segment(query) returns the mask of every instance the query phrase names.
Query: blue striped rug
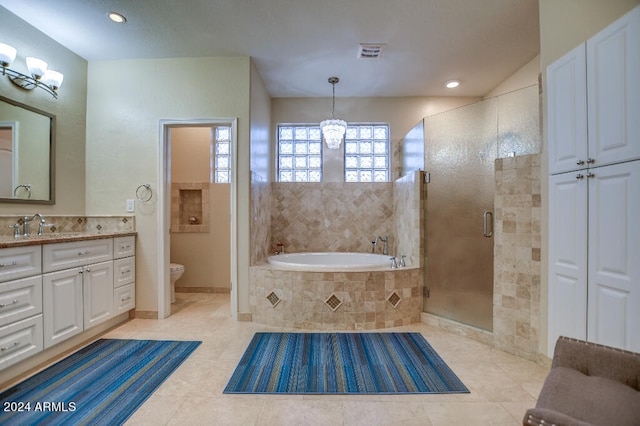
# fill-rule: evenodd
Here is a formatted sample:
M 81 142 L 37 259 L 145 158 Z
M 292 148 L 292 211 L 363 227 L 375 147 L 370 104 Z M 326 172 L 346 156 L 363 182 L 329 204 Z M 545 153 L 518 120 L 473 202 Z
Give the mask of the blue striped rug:
M 168 341 L 101 339 L 75 353 L 0 394 L 0 424 L 13 425 L 117 425 L 122 424 L 201 343 L 192 341 Z
M 223 393 L 351 394 L 468 393 L 468 389 L 451 370 L 420 333 L 256 333 L 239 363 Z

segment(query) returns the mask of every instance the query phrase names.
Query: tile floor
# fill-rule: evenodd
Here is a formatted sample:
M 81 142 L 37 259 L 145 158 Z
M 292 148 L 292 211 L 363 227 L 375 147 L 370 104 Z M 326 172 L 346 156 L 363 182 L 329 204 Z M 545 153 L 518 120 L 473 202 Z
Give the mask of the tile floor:
M 222 392 L 255 331 L 283 331 L 254 323 L 232 321 L 229 316 L 229 296 L 217 294 L 178 294 L 177 313 L 162 321 L 135 319 L 111 331 L 104 337 L 119 338 L 202 340 L 202 344 L 129 419 L 127 425 L 339 425 L 467 425 L 472 424 L 495 425 L 521 425 L 525 410 L 533 406 L 548 371 L 535 363 L 502 352 L 477 342 L 422 324 L 389 329 L 385 331 L 416 331 L 422 334 L 470 390 L 471 394 L 423 395 L 330 396 L 326 395 L 226 395 Z

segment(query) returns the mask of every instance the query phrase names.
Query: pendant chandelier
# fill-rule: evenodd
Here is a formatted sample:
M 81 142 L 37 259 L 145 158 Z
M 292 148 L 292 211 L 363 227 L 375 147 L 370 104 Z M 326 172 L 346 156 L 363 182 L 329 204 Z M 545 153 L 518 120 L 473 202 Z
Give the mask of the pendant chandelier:
M 339 77 L 331 77 L 327 80 L 332 86 L 333 90 L 332 105 L 332 118 L 322 121 L 320 124 L 323 136 L 329 149 L 338 149 L 346 131 L 347 123 L 343 120 L 335 118 L 335 86 L 339 81 Z

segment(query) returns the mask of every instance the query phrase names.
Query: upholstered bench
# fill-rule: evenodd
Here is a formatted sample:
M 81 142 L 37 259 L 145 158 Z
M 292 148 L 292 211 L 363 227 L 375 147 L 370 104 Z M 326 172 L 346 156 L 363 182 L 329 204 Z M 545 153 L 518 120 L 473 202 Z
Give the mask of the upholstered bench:
M 545 381 L 535 407 L 527 411 L 523 420 L 523 425 L 563 425 L 577 426 L 598 425 L 615 426 L 640 425 L 640 354 L 636 353 L 565 337 L 560 337 L 556 344 L 550 372 Z

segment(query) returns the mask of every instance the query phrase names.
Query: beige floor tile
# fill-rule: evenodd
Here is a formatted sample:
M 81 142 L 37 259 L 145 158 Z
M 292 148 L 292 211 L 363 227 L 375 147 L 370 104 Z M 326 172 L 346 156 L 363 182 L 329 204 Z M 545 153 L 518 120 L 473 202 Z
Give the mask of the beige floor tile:
M 156 426 L 167 425 L 171 418 L 176 414 L 180 407 L 187 400 L 184 398 L 177 398 L 173 396 L 160 395 L 155 392 L 125 423 L 125 425 L 150 426 Z
M 333 400 L 299 400 L 283 399 L 277 400 L 265 399 L 257 422 L 255 426 L 290 426 L 311 425 L 318 426 L 325 425 L 329 426 L 342 425 L 343 421 L 342 413 L 343 411 L 342 402 Z
M 356 402 L 343 401 L 343 420 L 345 425 L 379 426 L 430 426 L 431 424 L 424 407 L 424 403 L 415 401 L 377 402 L 368 401 Z
M 201 425 L 206 426 L 214 425 L 227 426 L 244 426 L 257 424 L 262 407 L 263 400 L 234 399 L 215 397 L 190 397 L 185 399 L 184 404 L 180 407 L 180 411 L 173 416 L 167 424 L 171 426 L 197 426 Z
M 521 422 L 516 421 L 512 416 L 500 403 L 486 402 L 472 402 L 468 403 L 454 402 L 446 402 L 444 403 L 426 403 L 424 404 L 427 415 L 433 426 L 451 426 L 484 425 L 514 426 L 521 425 Z
M 515 420 L 521 423 L 527 410 L 534 407 L 536 403 L 520 402 L 502 402 L 501 404 L 511 415 Z
M 109 332 L 105 337 L 116 338 L 198 340 L 203 343 L 158 389 L 128 421 L 128 425 L 231 425 L 254 426 L 308 425 L 423 425 L 427 426 L 480 424 L 519 425 L 527 408 L 532 408 L 548 371 L 532 362 L 510 355 L 478 342 L 423 324 L 416 324 L 385 330 L 420 332 L 470 390 L 470 394 L 358 395 L 265 395 L 223 394 L 223 390 L 255 332 L 269 331 L 300 331 L 265 326 L 254 323 L 233 321 L 229 314 L 229 295 L 178 293 L 179 311 L 165 320 L 132 320 Z

